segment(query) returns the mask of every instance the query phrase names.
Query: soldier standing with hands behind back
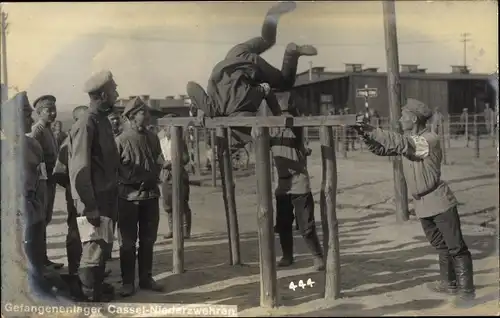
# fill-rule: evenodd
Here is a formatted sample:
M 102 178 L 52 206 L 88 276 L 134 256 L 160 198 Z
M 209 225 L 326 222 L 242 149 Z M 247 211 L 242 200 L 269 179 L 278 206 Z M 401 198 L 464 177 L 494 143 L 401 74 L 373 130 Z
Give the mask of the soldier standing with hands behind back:
M 53 95 L 44 95 L 34 100 L 33 105 L 39 118 L 37 122 L 32 128 L 31 135 L 42 147 L 46 168 L 48 178 L 46 182 L 47 186 L 45 207 L 46 227 L 51 222 L 52 218 L 57 183 L 53 175 L 53 169 L 54 169 L 58 154 L 58 144 L 51 127 L 57 116 L 56 99 Z M 55 263 L 49 260 L 47 256 L 47 234 L 45 229 L 43 242 L 44 242 L 42 253 L 45 255 L 45 266 L 57 269 L 64 267 L 62 263 Z
M 158 137 L 147 129 L 150 116 L 148 107 L 138 96 L 127 103 L 123 115 L 128 120 L 128 124 L 122 133 L 116 139 L 121 164 L 119 171 L 119 210 L 118 227 L 121 235 L 120 258 L 120 263 L 122 274 L 122 288 L 120 292 L 121 296 L 131 296 L 135 291 L 135 265 L 137 260 L 139 267 L 139 288 L 161 292 L 164 288 L 152 279 L 153 249 L 156 240 L 159 223 L 159 200 L 160 194 L 158 185 L 160 173 L 164 162 Z M 138 255 L 136 255 L 136 249 L 137 239 L 139 239 Z
M 78 227 L 82 243 L 82 256 L 79 274 L 84 294 L 94 302 L 99 302 L 109 300 L 114 292 L 112 286 L 103 283 L 105 272 L 105 263 L 110 254 L 109 250 L 113 241 L 112 228 L 112 222 L 116 219 L 117 209 L 117 171 L 119 164 L 119 157 L 111 126 L 107 117 L 113 110 L 118 94 L 116 90 L 117 86 L 110 71 L 102 71 L 95 74 L 85 83 L 84 88 L 90 99 L 89 111 L 80 118 L 73 126 L 69 134 L 68 161 L 71 193 L 75 201 L 75 206 L 79 215 L 84 216 L 78 218 Z

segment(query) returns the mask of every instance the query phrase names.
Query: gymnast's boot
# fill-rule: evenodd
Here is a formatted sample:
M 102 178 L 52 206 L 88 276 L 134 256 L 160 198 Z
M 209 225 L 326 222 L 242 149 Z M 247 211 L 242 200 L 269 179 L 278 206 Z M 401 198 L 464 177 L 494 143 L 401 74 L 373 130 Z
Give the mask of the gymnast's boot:
M 439 264 L 440 280 L 436 282 L 430 283 L 427 286 L 430 290 L 437 293 L 446 294 L 457 294 L 457 280 L 453 261 L 452 257 L 448 254 L 439 254 Z
M 454 260 L 455 266 L 455 270 L 457 278 L 458 290 L 458 297 L 457 301 L 461 304 L 466 304 L 470 301 L 475 299 L 475 288 L 473 278 L 473 265 L 471 256 L 470 251 L 461 255 L 455 256 Z
M 317 50 L 314 46 L 310 45 L 296 45 L 298 44 L 292 42 L 288 44 L 286 48 L 286 52 L 292 53 L 296 53 L 299 56 L 315 56 L 318 54 Z

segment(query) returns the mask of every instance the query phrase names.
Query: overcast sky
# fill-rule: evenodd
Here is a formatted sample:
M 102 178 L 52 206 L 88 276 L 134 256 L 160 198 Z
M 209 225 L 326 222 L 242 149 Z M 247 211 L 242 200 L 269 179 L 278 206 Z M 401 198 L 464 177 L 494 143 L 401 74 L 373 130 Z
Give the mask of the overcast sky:
M 9 33 L 7 38 L 9 86 L 15 86 L 20 90 L 27 90 L 31 100 L 42 94 L 55 94 L 60 105 L 85 103 L 87 99 L 82 90 L 83 83 L 91 73 L 106 68 L 114 73 L 121 97 L 148 93 L 153 98 L 184 94 L 186 83 L 191 79 L 205 86 L 212 68 L 234 44 L 260 34 L 261 22 L 271 2 L 162 2 L 141 3 L 15 3 L 3 4 L 9 15 Z M 450 72 L 450 65 L 463 64 L 463 45 L 460 41 L 460 33 L 469 32 L 471 41 L 467 45 L 467 63 L 474 72 L 492 73 L 498 65 L 498 14 L 496 1 L 398 1 L 396 4 L 400 63 L 417 64 L 431 72 Z M 381 1 L 333 1 L 329 2 L 299 2 L 296 10 L 282 19 L 278 29 L 278 44 L 263 56 L 279 68 L 285 46 L 288 42 L 317 45 L 319 56 L 301 58 L 298 71 L 306 70 L 310 61 L 316 66 L 323 66 L 330 70 L 342 70 L 345 63 L 363 63 L 367 67 L 379 67 L 382 72 L 386 69 Z

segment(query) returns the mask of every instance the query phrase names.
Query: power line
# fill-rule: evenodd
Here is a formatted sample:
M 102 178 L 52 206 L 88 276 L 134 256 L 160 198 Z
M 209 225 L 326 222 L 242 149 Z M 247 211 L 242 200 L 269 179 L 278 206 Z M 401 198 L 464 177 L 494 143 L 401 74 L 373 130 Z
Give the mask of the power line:
M 178 39 L 170 39 L 162 37 L 146 35 L 142 35 L 124 34 L 124 35 L 108 33 L 97 33 L 100 35 L 112 38 L 119 38 L 133 40 L 143 42 L 164 42 L 174 44 L 198 44 L 221 45 L 234 45 L 241 40 L 230 41 L 224 40 L 225 41 L 213 40 L 200 40 Z M 383 46 L 385 42 L 373 42 L 371 43 L 311 43 L 314 45 L 324 47 L 364 47 Z M 438 39 L 434 40 L 419 40 L 399 41 L 398 44 L 402 45 L 425 44 L 430 44 L 450 42 L 453 40 L 451 39 Z M 274 46 L 287 46 L 289 43 L 278 43 Z

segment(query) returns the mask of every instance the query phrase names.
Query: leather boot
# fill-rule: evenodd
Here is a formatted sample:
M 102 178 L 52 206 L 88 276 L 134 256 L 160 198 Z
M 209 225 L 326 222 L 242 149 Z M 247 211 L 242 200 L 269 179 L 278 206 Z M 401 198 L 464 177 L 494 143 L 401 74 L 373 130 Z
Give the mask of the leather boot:
M 120 295 L 123 297 L 132 296 L 135 292 L 135 276 L 136 254 L 136 249 L 134 248 L 130 250 L 125 250 L 122 248 L 120 248 L 120 264 L 122 280 L 122 286 L 120 290 Z
M 309 233 L 303 236 L 304 239 L 306 244 L 311 252 L 313 256 L 313 266 L 316 271 L 320 271 L 324 270 L 325 267 L 323 257 L 323 253 L 321 245 L 315 228 L 313 228 Z
M 456 275 L 454 266 L 453 259 L 450 255 L 446 254 L 439 254 L 439 265 L 440 279 L 438 282 L 430 283 L 427 286 L 431 291 L 439 293 L 455 294 L 457 291 L 457 286 Z
M 187 210 L 184 217 L 183 231 L 184 237 L 185 239 L 189 239 L 191 234 L 191 228 L 192 214 L 190 209 L 187 209 Z
M 458 287 L 458 295 L 460 299 L 467 300 L 473 300 L 475 297 L 475 290 L 473 278 L 473 264 L 470 252 L 468 252 L 462 255 L 455 256 L 454 261 Z
M 292 52 L 296 53 L 300 56 L 315 56 L 318 54 L 317 50 L 314 46 L 310 45 L 298 45 L 294 43 L 289 43 L 286 48 L 287 53 L 288 52 Z
M 77 275 L 80 263 L 80 261 L 82 253 L 81 242 L 76 242 L 80 244 L 74 244 L 71 242 L 67 242 L 66 246 L 68 265 L 68 274 L 71 275 Z
M 291 265 L 294 263 L 293 252 L 293 233 L 290 231 L 283 231 L 279 232 L 280 243 L 282 250 L 283 255 L 277 265 L 279 267 L 286 267 Z
M 172 213 L 167 213 L 167 217 L 168 225 L 169 228 L 167 234 L 165 235 L 164 236 L 165 239 L 172 239 L 173 235 L 173 218 Z
M 138 251 L 139 279 L 139 287 L 142 289 L 160 292 L 164 291 L 164 287 L 156 282 L 152 277 L 153 253 L 153 246 L 140 246 Z

